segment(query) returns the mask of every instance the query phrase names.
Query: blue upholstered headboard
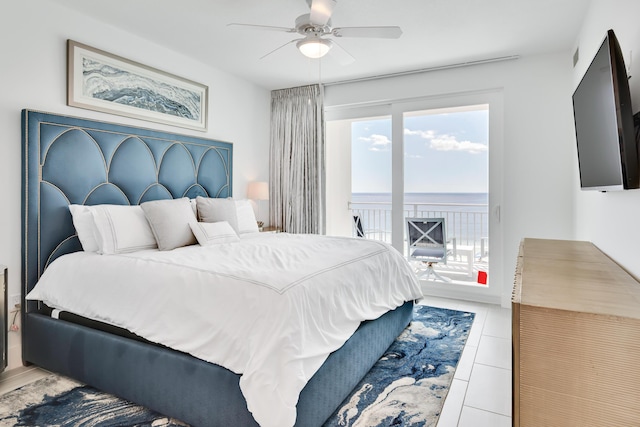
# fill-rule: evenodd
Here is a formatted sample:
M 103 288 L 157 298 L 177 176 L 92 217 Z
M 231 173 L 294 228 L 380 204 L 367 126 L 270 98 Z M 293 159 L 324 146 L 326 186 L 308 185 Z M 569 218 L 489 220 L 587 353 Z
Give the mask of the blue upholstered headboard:
M 22 110 L 23 166 L 23 201 L 22 205 L 23 257 L 23 285 L 25 294 L 31 290 L 48 264 L 61 255 L 81 250 L 68 208 L 68 204 L 110 204 L 133 205 L 152 200 L 185 197 L 193 198 L 199 195 L 207 197 L 230 197 L 232 193 L 232 144 L 218 141 L 28 110 Z

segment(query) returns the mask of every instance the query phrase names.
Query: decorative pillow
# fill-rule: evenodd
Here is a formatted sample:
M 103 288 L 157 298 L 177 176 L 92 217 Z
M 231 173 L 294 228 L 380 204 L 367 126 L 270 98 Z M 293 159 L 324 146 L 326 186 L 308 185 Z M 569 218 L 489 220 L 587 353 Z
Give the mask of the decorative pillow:
M 207 198 L 199 196 L 196 198 L 198 217 L 199 221 L 204 222 L 214 222 L 227 221 L 237 233 L 237 216 L 235 212 L 235 201 L 230 198 L 225 199 L 213 198 Z
M 176 248 L 196 244 L 196 239 L 190 228 L 190 223 L 196 223 L 197 219 L 193 212 L 189 199 L 185 197 L 186 198 L 161 200 L 145 202 L 140 205 L 150 226 L 158 246 L 159 250 L 171 250 Z
M 206 198 L 198 196 L 196 199 L 199 218 L 201 222 L 214 222 L 227 221 L 235 231 L 239 234 L 259 232 L 254 212 L 249 200 L 240 200 L 213 198 Z
M 82 205 L 71 204 L 69 207 L 72 217 L 73 224 L 81 244 L 84 251 L 89 252 L 97 252 L 99 248 L 96 236 L 97 231 L 90 207 Z
M 236 200 L 236 212 L 237 216 L 238 226 L 239 233 L 255 233 L 259 232 L 257 222 L 253 208 L 249 200 Z
M 131 252 L 146 249 L 156 248 L 157 244 L 155 238 L 143 211 L 140 206 L 113 205 L 98 205 L 90 207 L 92 212 L 97 231 L 96 235 L 99 247 L 98 252 L 104 254 L 113 254 Z
M 189 224 L 198 241 L 201 246 L 207 246 L 217 244 L 238 242 L 240 239 L 230 224 L 226 221 L 219 222 L 203 222 L 191 223 Z

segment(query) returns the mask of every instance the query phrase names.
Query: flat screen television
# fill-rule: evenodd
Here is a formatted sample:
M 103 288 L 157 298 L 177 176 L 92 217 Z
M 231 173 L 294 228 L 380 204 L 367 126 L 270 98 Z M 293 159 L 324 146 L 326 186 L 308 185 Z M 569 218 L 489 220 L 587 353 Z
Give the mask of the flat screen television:
M 581 189 L 588 190 L 609 191 L 614 190 L 635 189 L 640 187 L 640 181 L 638 151 L 629 84 L 622 52 L 613 30 L 609 30 L 602 44 L 573 95 L 573 104 Z

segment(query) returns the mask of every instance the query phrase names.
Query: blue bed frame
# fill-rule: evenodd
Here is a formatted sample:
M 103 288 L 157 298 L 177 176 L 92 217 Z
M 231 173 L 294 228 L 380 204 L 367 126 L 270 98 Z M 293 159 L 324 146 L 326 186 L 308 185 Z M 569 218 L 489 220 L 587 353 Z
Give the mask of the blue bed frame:
M 68 204 L 137 204 L 150 200 L 184 197 L 230 197 L 232 193 L 233 144 L 218 141 L 28 110 L 22 110 L 23 147 L 23 271 L 23 321 L 22 344 L 24 365 L 33 364 L 67 376 L 196 426 L 256 426 L 239 387 L 239 375 L 217 365 L 205 362 L 187 354 L 47 316 L 38 302 L 24 300 L 48 265 L 59 256 L 81 250 L 68 208 Z M 410 321 L 413 303 L 409 302 L 373 321 L 364 322 L 342 348 L 332 354 L 303 390 L 297 406 L 298 414 L 297 427 L 322 425 Z

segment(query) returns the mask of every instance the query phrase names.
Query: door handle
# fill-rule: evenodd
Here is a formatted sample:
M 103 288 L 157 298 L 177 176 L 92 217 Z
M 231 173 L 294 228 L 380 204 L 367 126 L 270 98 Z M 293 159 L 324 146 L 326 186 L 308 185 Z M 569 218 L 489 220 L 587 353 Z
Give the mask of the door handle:
M 501 218 L 501 205 L 496 205 L 493 210 L 494 215 L 498 223 L 500 222 Z

